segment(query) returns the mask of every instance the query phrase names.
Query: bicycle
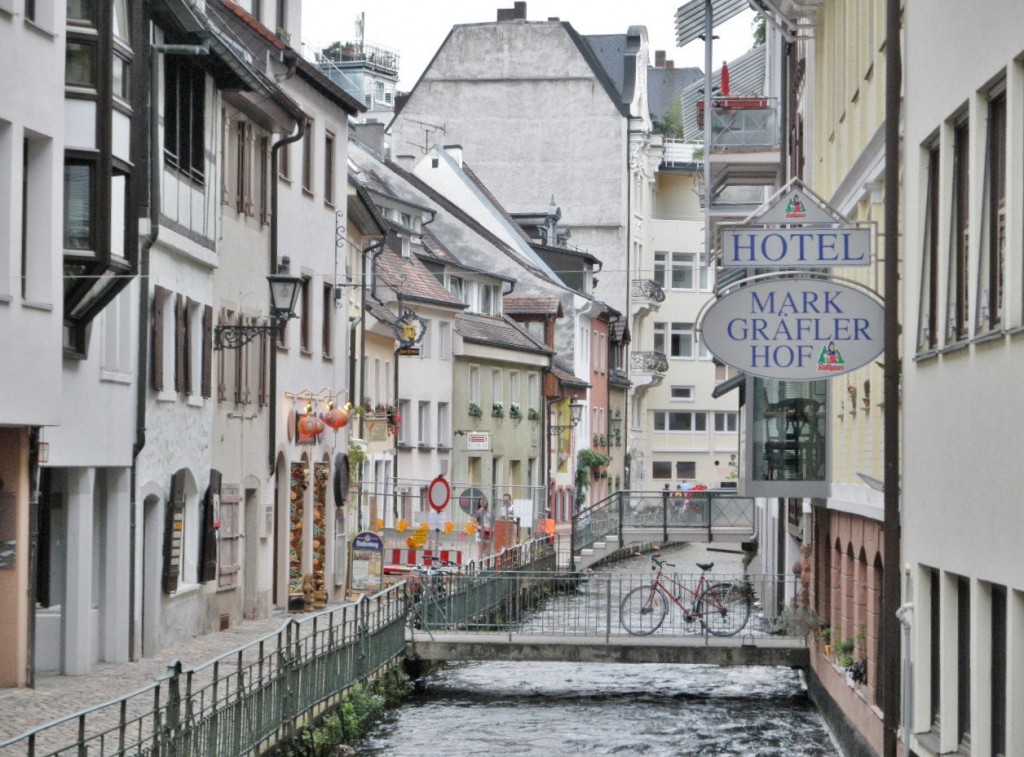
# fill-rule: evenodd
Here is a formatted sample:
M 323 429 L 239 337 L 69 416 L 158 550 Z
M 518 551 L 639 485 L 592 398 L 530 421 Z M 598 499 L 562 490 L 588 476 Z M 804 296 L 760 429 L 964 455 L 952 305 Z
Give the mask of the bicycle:
M 664 568 L 676 566 L 651 555 L 653 578 L 650 584 L 645 584 L 628 592 L 620 604 L 620 624 L 630 635 L 650 635 L 660 628 L 668 612 L 670 600 L 683 611 L 686 624 L 698 620 L 706 631 L 717 636 L 734 636 L 746 626 L 751 611 L 750 588 L 747 580 L 711 583 L 705 576 L 715 563 L 695 563 L 702 570 L 696 588 L 692 589 L 673 577 L 664 573 Z M 691 599 L 689 606 L 684 603 L 686 594 Z
M 426 630 L 432 637 L 432 629 L 448 627 L 449 623 L 447 606 L 451 595 L 450 579 L 461 572 L 461 566 L 435 557 L 431 564 L 423 566 L 416 566 L 406 580 L 405 599 L 410 611 L 410 618 L 413 629 Z

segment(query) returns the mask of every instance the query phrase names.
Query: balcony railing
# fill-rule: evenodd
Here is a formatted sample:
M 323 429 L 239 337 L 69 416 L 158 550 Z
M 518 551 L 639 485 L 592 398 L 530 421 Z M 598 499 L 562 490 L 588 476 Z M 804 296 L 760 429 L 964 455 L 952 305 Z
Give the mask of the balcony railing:
M 631 371 L 646 373 L 664 374 L 668 369 L 668 360 L 666 354 L 659 352 L 637 352 L 635 351 L 630 354 L 630 365 Z
M 711 151 L 716 152 L 737 149 L 773 149 L 779 147 L 779 132 L 778 107 L 774 98 L 751 98 L 727 97 L 713 100 L 710 123 L 711 129 Z M 698 125 L 703 128 L 704 101 L 698 101 Z
M 631 298 L 639 300 L 645 300 L 660 303 L 665 300 L 665 293 L 663 287 L 653 280 L 645 279 L 634 279 L 631 284 Z

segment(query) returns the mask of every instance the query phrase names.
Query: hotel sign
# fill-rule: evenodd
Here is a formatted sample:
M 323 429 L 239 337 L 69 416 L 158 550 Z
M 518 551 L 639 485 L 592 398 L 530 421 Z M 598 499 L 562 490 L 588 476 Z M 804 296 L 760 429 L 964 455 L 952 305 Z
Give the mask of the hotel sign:
M 723 267 L 784 268 L 851 266 L 866 266 L 870 264 L 871 232 L 870 228 L 850 227 L 822 227 L 800 226 L 788 228 L 768 228 L 757 226 L 737 226 L 722 229 L 722 263 Z
M 846 373 L 869 363 L 884 350 L 884 309 L 880 302 L 860 290 L 827 280 L 786 278 L 760 281 L 740 288 L 718 299 L 704 314 L 700 326 L 701 338 L 715 357 L 741 371 L 764 378 L 790 380 L 816 380 Z
M 794 185 L 748 225 L 722 226 L 721 239 L 722 265 L 726 267 L 787 268 L 866 266 L 871 264 L 871 227 L 852 224 L 794 181 Z

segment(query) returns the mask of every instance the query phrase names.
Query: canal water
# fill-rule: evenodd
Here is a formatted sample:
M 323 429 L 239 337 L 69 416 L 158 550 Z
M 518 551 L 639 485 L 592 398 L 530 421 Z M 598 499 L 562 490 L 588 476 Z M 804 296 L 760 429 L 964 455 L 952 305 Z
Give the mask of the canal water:
M 799 674 L 787 668 L 725 668 L 690 665 L 630 665 L 490 662 L 449 666 L 430 677 L 410 700 L 377 727 L 355 752 L 359 756 L 414 757 L 533 757 L 609 755 L 643 755 L 647 757 L 833 757 L 840 754 L 808 696 Z M 664 556 L 681 567 L 699 560 L 714 560 L 717 573 L 739 568 L 738 556 L 709 552 L 696 544 L 666 550 Z M 647 570 L 646 557 L 613 565 L 614 572 Z

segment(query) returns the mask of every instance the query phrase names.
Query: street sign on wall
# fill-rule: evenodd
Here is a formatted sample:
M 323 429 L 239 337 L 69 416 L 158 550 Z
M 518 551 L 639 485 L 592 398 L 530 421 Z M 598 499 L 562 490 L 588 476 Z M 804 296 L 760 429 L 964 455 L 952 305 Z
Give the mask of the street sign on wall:
M 721 361 L 748 374 L 765 378 L 806 381 L 832 377 L 859 368 L 877 357 L 884 348 L 884 308 L 875 298 L 857 289 L 827 280 L 786 278 L 759 281 L 740 288 L 718 299 L 705 313 L 700 324 L 701 338 L 711 353 Z

